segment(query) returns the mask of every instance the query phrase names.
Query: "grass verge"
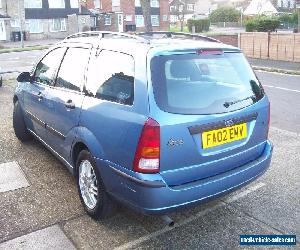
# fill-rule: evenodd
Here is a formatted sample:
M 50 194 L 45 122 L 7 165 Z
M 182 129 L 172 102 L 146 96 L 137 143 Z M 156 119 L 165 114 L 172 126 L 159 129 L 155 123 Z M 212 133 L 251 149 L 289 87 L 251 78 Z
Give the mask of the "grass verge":
M 300 75 L 300 71 L 287 70 L 283 69 L 272 68 L 268 67 L 253 66 L 251 67 L 255 70 L 267 72 L 276 73 L 292 75 Z
M 50 47 L 48 46 L 30 46 L 32 47 L 16 48 L 6 48 L 0 49 L 0 54 L 14 52 L 30 51 L 37 50 L 42 50 L 47 49 Z

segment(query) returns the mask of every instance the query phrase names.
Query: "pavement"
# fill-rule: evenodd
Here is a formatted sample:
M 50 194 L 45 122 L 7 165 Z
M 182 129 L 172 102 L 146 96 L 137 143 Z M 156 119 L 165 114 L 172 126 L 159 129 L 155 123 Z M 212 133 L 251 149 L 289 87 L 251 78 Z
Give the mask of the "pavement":
M 5 81 L 0 90 L 0 228 L 0 249 L 121 249 L 252 249 L 239 246 L 239 234 L 296 234 L 299 248 L 300 222 L 300 179 L 299 175 L 300 153 L 300 76 L 257 71 L 257 75 L 262 83 L 271 102 L 271 119 L 270 138 L 274 144 L 274 153 L 270 168 L 263 176 L 248 186 L 229 195 L 202 205 L 169 215 L 175 220 L 175 227 L 168 228 L 159 217 L 149 217 L 138 214 L 122 206 L 114 217 L 96 222 L 86 215 L 79 200 L 75 180 L 61 163 L 40 143 L 34 140 L 26 143 L 20 143 L 15 137 L 12 126 L 12 104 L 13 92 L 16 85 L 15 80 Z M 0 67 L 8 70 L 29 71 L 44 51 L 28 51 L 0 55 Z M 259 247 L 259 249 L 296 249 L 297 247 L 288 248 L 280 247 Z
M 107 249 L 255 249 L 239 246 L 239 234 L 297 234 L 299 248 L 300 222 L 300 182 L 299 175 L 300 157 L 299 153 L 300 147 L 300 85 L 300 76 L 295 76 L 263 72 L 256 72 L 272 102 L 270 138 L 274 144 L 274 153 L 270 168 L 263 176 L 248 186 L 231 194 L 205 204 L 180 212 L 169 215 L 175 220 L 175 226 L 171 228 L 166 226 L 159 217 L 149 217 L 134 212 L 122 206 L 114 217 L 100 221 L 95 221 L 86 215 L 82 208 L 78 195 L 75 180 L 61 163 L 40 143 L 34 140 L 26 143 L 19 142 L 14 135 L 12 124 L 12 98 L 15 85 L 15 81 L 5 81 L 0 90 L 0 197 L 0 249 Z M 259 247 L 259 249 L 297 249 L 297 247 L 280 247 Z
M 260 59 L 248 58 L 248 60 L 253 67 L 257 70 L 261 70 L 265 71 L 283 73 L 300 75 L 300 62 L 292 62 L 276 60 L 262 59 Z
M 57 43 L 59 41 L 61 41 L 61 39 L 44 39 L 40 40 L 32 40 L 24 41 L 24 47 L 42 46 L 51 45 Z M 21 46 L 21 42 L 5 42 L 1 41 L 0 44 L 1 45 L 6 49 L 13 48 L 20 48 Z

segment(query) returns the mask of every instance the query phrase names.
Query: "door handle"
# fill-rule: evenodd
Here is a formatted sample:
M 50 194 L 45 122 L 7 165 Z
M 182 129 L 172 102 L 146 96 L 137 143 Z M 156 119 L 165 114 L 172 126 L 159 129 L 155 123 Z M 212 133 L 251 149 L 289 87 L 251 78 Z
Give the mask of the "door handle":
M 38 92 L 38 94 L 33 93 L 33 96 L 37 98 L 39 100 L 37 101 L 42 101 L 43 97 L 43 96 L 41 92 Z
M 75 105 L 72 100 L 68 100 L 65 104 L 65 107 L 68 109 L 75 109 Z

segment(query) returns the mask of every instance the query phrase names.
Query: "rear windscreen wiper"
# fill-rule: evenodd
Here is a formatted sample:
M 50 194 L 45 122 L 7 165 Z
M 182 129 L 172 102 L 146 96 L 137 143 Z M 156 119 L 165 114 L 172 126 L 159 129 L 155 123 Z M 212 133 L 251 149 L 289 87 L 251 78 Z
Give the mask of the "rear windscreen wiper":
M 243 99 L 238 100 L 230 102 L 226 102 L 222 105 L 224 105 L 224 107 L 228 108 L 233 105 L 247 100 L 250 99 L 252 99 L 253 103 L 256 101 L 256 96 L 254 95 L 247 97 Z

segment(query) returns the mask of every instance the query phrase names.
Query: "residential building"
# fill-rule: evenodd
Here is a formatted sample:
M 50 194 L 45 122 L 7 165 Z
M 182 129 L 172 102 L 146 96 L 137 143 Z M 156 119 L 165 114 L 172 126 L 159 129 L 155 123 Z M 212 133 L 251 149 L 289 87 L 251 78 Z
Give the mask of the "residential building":
M 2 39 L 0 34 L 0 40 L 7 40 L 14 39 L 16 34 L 23 30 L 25 34 L 26 39 L 62 38 L 64 38 L 69 34 L 80 31 L 86 26 L 90 29 L 90 15 L 81 15 L 79 11 L 79 4 L 78 0 L 0 0 L 1 3 L 0 14 L 6 16 L 6 39 Z
M 246 9 L 244 12 L 244 15 L 248 16 L 263 15 L 275 15 L 279 13 L 270 0 L 252 0 L 250 4 Z
M 181 19 L 185 21 L 186 21 L 189 19 L 194 17 L 195 13 L 195 6 L 197 2 L 197 0 L 171 0 L 170 3 L 170 20 L 171 24 L 176 24 Z
M 280 13 L 281 12 L 293 12 L 296 8 L 296 0 L 274 0 L 274 5 Z
M 144 31 L 144 19 L 141 5 L 139 0 L 81 0 L 80 3 L 83 7 L 88 9 L 97 16 L 96 21 L 96 29 L 101 30 L 116 31 L 120 32 L 135 31 Z M 151 8 L 151 18 L 153 30 L 169 30 L 169 4 L 168 0 L 150 0 Z
M 8 32 L 9 17 L 6 12 L 5 10 L 5 6 L 4 2 L 1 1 L 3 0 L 0 0 L 0 41 L 3 40 L 7 40 Z

